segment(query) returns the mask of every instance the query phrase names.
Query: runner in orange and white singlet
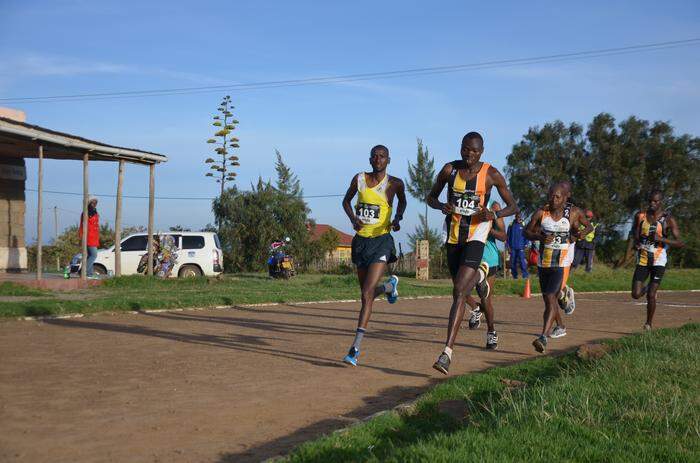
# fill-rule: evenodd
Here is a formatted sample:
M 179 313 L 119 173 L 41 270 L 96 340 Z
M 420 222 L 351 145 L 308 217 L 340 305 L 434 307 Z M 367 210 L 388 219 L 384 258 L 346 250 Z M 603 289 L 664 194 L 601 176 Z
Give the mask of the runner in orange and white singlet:
M 571 266 L 575 253 L 576 237 L 571 235 L 565 261 L 563 263 L 563 275 L 561 288 L 557 298 L 557 303 L 566 315 L 572 315 L 576 308 L 575 299 L 575 293 L 572 287 L 567 284 L 570 273 Z M 556 311 L 555 318 L 556 325 L 550 332 L 549 337 L 556 338 L 566 336 L 567 333 L 565 325 L 559 311 Z M 570 210 L 579 210 L 582 215 L 583 211 L 576 207 L 571 200 L 572 188 L 571 182 L 567 181 L 562 181 L 558 183 L 564 188 L 566 199 L 566 207 Z
M 540 242 L 540 249 L 538 265 L 538 272 L 541 290 L 545 306 L 542 334 L 533 341 L 533 345 L 538 352 L 545 352 L 547 344 L 547 336 L 551 335 L 551 330 L 558 313 L 557 299 L 562 287 L 564 269 L 570 262 L 569 258 L 572 236 L 578 238 L 590 232 L 592 228 L 584 214 L 578 208 L 573 208 L 567 202 L 566 189 L 560 182 L 550 188 L 548 196 L 548 203 L 534 213 L 524 232 L 526 237 L 531 240 Z
M 684 243 L 680 239 L 680 234 L 678 226 L 674 218 L 663 209 L 663 193 L 659 190 L 653 190 L 649 196 L 648 208 L 635 214 L 633 233 L 637 255 L 637 265 L 633 276 L 632 287 L 632 297 L 637 300 L 646 294 L 647 298 L 647 319 L 644 327 L 645 331 L 651 329 L 656 306 L 656 294 L 664 274 L 667 262 L 667 252 L 670 247 L 683 247 Z M 649 283 L 645 285 L 646 278 L 650 278 Z
M 480 160 L 484 150 L 483 137 L 476 132 L 470 132 L 463 137 L 460 151 L 461 159 L 447 163 L 441 170 L 427 198 L 428 205 L 443 212 L 445 219 L 447 260 L 453 283 L 453 301 L 450 312 L 447 337 L 445 347 L 433 366 L 437 370 L 444 374 L 448 373 L 452 355 L 452 349 L 464 316 L 466 297 L 478 281 L 486 278 L 486 274 L 477 271 L 482 260 L 485 243 L 494 219 L 514 215 L 518 209 L 503 177 L 499 171 L 491 165 Z M 506 205 L 499 211 L 491 211 L 487 207 L 491 190 L 495 186 Z M 438 199 L 447 185 L 447 200 L 443 203 Z

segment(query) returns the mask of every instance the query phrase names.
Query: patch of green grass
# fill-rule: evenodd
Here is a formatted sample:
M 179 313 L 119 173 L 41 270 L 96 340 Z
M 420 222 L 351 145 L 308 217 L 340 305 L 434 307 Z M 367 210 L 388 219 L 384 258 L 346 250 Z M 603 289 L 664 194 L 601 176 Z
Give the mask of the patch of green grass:
M 51 293 L 40 290 L 9 282 L 2 282 L 0 285 L 0 296 L 44 296 Z
M 183 280 L 177 279 L 165 280 L 140 276 L 128 276 L 107 280 L 101 286 L 81 291 L 81 297 L 71 298 L 71 292 L 62 293 L 61 298 L 54 297 L 26 301 L 0 303 L 0 316 L 24 316 L 55 315 L 71 313 L 92 313 L 102 311 L 113 311 L 159 309 L 277 302 L 281 303 L 320 300 L 359 299 L 357 277 L 353 275 L 303 275 L 287 280 L 272 280 L 261 274 L 239 274 L 218 279 L 196 278 Z M 432 295 L 450 294 L 450 282 L 422 282 L 406 278 L 401 281 L 401 294 L 405 296 Z
M 602 265 L 596 265 L 591 273 L 587 273 L 581 268 L 572 271 L 568 283 L 578 292 L 605 291 L 630 291 L 632 276 L 635 268 L 625 268 L 615 269 Z M 661 290 L 683 290 L 700 289 L 700 269 L 681 269 L 669 268 L 665 274 L 661 286 Z M 496 283 L 495 294 L 521 294 L 525 283 L 522 279 L 516 280 L 499 278 Z M 540 292 L 539 282 L 536 273 L 530 276 L 532 293 Z
M 560 357 L 544 357 L 512 366 L 495 368 L 482 373 L 455 377 L 439 385 L 420 398 L 414 413 L 402 417 L 393 411 L 342 432 L 302 445 L 285 460 L 291 462 L 333 462 L 356 461 L 388 462 L 501 461 L 570 461 L 671 462 L 700 461 L 700 403 L 696 388 L 700 381 L 700 324 L 690 324 L 678 329 L 667 329 L 633 336 L 609 343 L 612 352 L 599 360 L 584 361 L 571 354 Z M 460 422 L 438 411 L 438 404 L 445 400 L 461 400 L 468 411 L 466 420 Z M 519 380 L 527 384 L 524 388 L 508 389 L 501 379 Z
M 358 299 L 360 295 L 356 275 L 330 275 L 310 274 L 300 275 L 289 280 L 272 280 L 263 274 L 250 273 L 244 274 L 228 275 L 220 279 L 199 278 L 166 280 L 141 276 L 128 276 L 106 280 L 101 286 L 77 292 L 63 292 L 59 298 L 53 291 L 44 291 L 30 294 L 31 289 L 19 289 L 15 291 L 27 291 L 22 295 L 43 296 L 32 300 L 2 302 L 0 306 L 0 317 L 55 315 L 71 313 L 92 313 L 102 311 L 140 310 L 279 302 L 292 302 L 326 300 Z M 629 290 L 632 272 L 628 269 L 614 270 L 599 265 L 591 275 L 581 271 L 575 272 L 571 279 L 571 283 L 578 292 L 598 290 Z M 402 276 L 400 284 L 400 294 L 405 297 L 426 296 L 449 296 L 452 292 L 452 282 L 448 279 L 421 281 Z M 684 270 L 670 269 L 665 276 L 661 289 L 700 289 L 700 269 Z M 495 288 L 495 294 L 521 294 L 525 283 L 521 280 L 510 280 L 498 279 Z M 531 279 L 533 292 L 539 292 L 538 279 L 534 275 Z

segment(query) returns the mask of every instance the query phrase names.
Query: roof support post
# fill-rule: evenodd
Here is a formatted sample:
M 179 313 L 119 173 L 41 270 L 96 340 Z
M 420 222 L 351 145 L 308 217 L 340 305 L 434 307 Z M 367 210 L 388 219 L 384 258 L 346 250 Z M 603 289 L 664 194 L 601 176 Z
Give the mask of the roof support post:
M 42 247 L 43 241 L 42 230 L 43 226 L 42 222 L 43 210 L 43 145 L 38 145 L 38 174 L 37 197 L 37 231 L 36 276 L 37 281 L 42 279 Z
M 114 252 L 115 264 L 115 276 L 121 276 L 121 248 L 120 244 L 121 240 L 121 227 L 122 205 L 122 193 L 124 173 L 124 160 L 120 158 L 118 166 L 118 176 L 116 202 L 116 208 L 114 240 L 115 244 Z
M 89 153 L 85 152 L 83 156 L 83 204 L 82 219 L 81 221 L 82 225 L 81 248 L 82 253 L 80 278 L 83 280 L 87 280 L 87 247 L 88 225 L 88 203 L 89 199 L 88 194 L 88 165 Z
M 153 274 L 153 233 L 154 211 L 154 201 L 155 185 L 154 172 L 155 164 L 149 164 L 149 201 L 148 224 L 148 261 L 147 274 L 151 277 Z

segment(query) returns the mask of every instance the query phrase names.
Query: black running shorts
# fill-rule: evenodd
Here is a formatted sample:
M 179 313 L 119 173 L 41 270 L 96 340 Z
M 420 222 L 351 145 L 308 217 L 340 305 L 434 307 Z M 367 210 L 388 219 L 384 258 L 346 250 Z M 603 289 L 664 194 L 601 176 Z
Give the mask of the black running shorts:
M 660 284 L 662 279 L 665 272 L 665 266 L 645 266 L 637 265 L 633 277 L 633 281 L 645 282 L 648 277 L 650 277 L 650 283 Z
M 543 267 L 538 267 L 538 273 L 541 291 L 542 294 L 559 294 L 562 285 L 563 277 L 563 267 L 553 267 L 549 268 Z
M 483 255 L 485 244 L 479 241 L 471 241 L 463 244 L 446 244 L 447 261 L 449 270 L 452 277 L 457 275 L 460 266 L 466 266 L 476 270 L 481 262 Z
M 352 251 L 351 249 L 352 262 L 359 268 L 366 268 L 375 263 L 394 263 L 397 259 L 393 237 L 388 232 L 386 234 L 371 238 L 363 237 L 359 235 L 355 235 L 352 241 Z

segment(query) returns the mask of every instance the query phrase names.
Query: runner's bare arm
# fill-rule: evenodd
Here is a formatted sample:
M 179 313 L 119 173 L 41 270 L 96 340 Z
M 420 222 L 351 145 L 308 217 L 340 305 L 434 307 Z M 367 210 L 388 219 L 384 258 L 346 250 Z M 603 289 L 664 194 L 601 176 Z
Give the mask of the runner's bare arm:
M 392 223 L 392 227 L 393 231 L 400 231 L 400 222 L 403 218 L 403 215 L 407 205 L 406 197 L 405 192 L 405 188 L 404 184 L 402 180 L 398 178 L 392 177 L 391 179 L 393 184 L 395 185 L 395 193 L 398 199 L 398 203 L 396 211 Z
M 496 214 L 489 211 L 484 211 L 484 219 L 493 219 L 499 217 L 507 217 L 515 214 L 520 211 L 510 191 L 502 174 L 495 168 L 491 166 L 488 172 L 488 178 L 491 182 L 491 186 L 495 186 L 499 194 L 506 204 L 506 207 L 502 209 Z
M 505 242 L 507 238 L 506 230 L 504 220 L 503 218 L 497 218 L 495 221 L 495 226 L 492 226 L 489 235 L 494 237 L 496 239 Z M 492 210 L 495 212 L 501 210 L 501 205 L 497 202 L 493 202 L 492 206 Z
M 538 230 L 541 220 L 543 212 L 540 208 L 533 215 L 530 220 L 523 232 L 526 238 L 532 241 L 536 241 L 551 242 L 553 238 L 552 235 L 546 235 L 542 233 L 541 228 Z
M 641 217 L 642 211 L 640 211 L 635 214 L 634 219 L 633 226 L 633 230 L 634 248 L 639 250 L 640 244 L 641 222 Z
M 684 247 L 685 244 L 681 241 L 679 229 L 677 223 L 673 217 L 668 217 L 668 223 L 672 236 L 673 234 L 673 239 L 660 237 L 659 242 L 666 244 L 672 247 L 679 248 Z
M 359 221 L 352 207 L 351 202 L 357 192 L 357 175 L 352 178 L 349 188 L 347 190 L 342 203 L 343 208 L 350 221 L 352 225 L 354 230 L 359 231 L 362 225 Z
M 426 199 L 429 206 L 434 209 L 440 210 L 447 215 L 453 213 L 453 206 L 449 202 L 445 203 L 440 202 L 439 197 L 447 182 L 452 171 L 452 165 L 448 162 L 440 171 L 432 188 Z

